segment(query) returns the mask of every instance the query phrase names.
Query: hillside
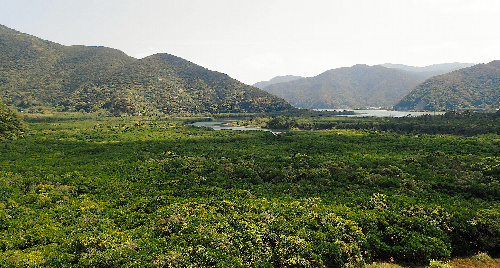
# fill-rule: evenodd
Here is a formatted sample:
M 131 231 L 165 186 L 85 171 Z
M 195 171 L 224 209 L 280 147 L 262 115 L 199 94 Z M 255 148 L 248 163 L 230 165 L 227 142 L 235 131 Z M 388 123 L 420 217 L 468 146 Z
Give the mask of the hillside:
M 10 139 L 17 136 L 21 134 L 25 131 L 25 127 L 22 121 L 18 115 L 14 112 L 4 105 L 2 101 L 0 101 L 0 141 L 6 139 Z
M 432 111 L 441 110 L 455 110 L 478 109 L 492 110 L 499 108 L 500 96 L 500 61 L 494 61 L 487 64 L 480 64 L 431 78 L 419 85 L 395 105 L 395 109 L 402 110 L 428 110 Z
M 272 80 L 258 82 L 252 85 L 255 87 L 262 89 L 270 85 L 279 83 L 288 82 L 296 80 L 303 78 L 304 77 L 299 76 L 288 75 L 284 76 L 278 76 L 271 79 Z
M 450 72 L 475 65 L 471 63 L 460 63 L 457 62 L 453 63 L 449 63 L 435 64 L 427 66 L 421 67 L 411 66 L 400 64 L 390 64 L 392 63 L 381 64 L 381 66 L 388 68 L 398 69 L 410 72 L 414 75 L 424 80 L 434 76 L 445 74 Z
M 387 107 L 391 106 L 420 82 L 420 79 L 407 72 L 400 70 L 387 68 L 380 66 L 356 65 L 355 66 L 335 69 L 327 71 L 315 77 L 305 78 L 289 82 L 270 85 L 264 89 L 271 93 L 284 98 L 296 107 L 309 108 L 330 108 L 335 109 L 356 108 L 379 107 Z
M 388 68 L 392 68 L 399 69 L 412 72 L 442 72 L 442 74 L 446 72 L 450 72 L 456 70 L 473 66 L 474 65 L 476 64 L 471 63 L 463 63 L 456 62 L 452 63 L 447 63 L 435 64 L 422 67 L 403 65 L 405 64 L 393 64 L 389 63 L 381 64 L 381 66 Z
M 6 104 L 27 110 L 53 108 L 62 111 L 83 111 L 87 112 L 104 111 L 116 115 L 188 112 L 192 113 L 207 112 L 257 112 L 278 111 L 292 108 L 287 102 L 255 87 L 246 85 L 222 73 L 214 72 L 183 59 L 169 54 L 158 54 L 139 60 L 129 56 L 118 50 L 104 47 L 64 46 L 15 31 L 0 25 L 0 96 Z

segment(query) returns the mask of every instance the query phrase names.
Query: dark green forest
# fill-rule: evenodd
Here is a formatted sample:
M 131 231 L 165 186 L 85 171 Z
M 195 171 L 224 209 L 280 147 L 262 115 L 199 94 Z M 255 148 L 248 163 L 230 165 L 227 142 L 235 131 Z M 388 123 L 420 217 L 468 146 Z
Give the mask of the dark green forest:
M 240 123 L 278 124 L 293 129 L 279 135 L 261 131 L 218 131 L 186 125 L 189 120 L 214 120 L 218 118 L 140 117 L 115 118 L 81 113 L 31 114 L 23 118 L 28 130 L 23 137 L 1 141 L 0 149 L 0 267 L 359 267 L 381 261 L 417 266 L 458 257 L 466 257 L 482 252 L 498 258 L 500 239 L 500 122 L 497 114 L 481 114 L 469 112 L 416 118 L 351 118 L 309 114 L 300 116 L 252 117 L 240 118 Z M 473 132 L 461 131 L 475 125 Z

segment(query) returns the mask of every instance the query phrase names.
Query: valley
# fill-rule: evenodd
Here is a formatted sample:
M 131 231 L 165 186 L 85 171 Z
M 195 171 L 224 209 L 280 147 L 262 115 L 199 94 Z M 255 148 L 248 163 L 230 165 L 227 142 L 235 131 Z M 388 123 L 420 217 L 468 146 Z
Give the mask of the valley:
M 474 267 L 500 265 L 500 153 L 499 70 L 498 61 L 470 66 L 462 63 L 442 64 L 419 68 L 394 64 L 370 66 L 362 64 L 329 70 L 314 77 L 283 76 L 260 84 L 263 90 L 170 54 L 158 53 L 139 60 L 111 47 L 62 46 L 0 25 L 0 267 L 374 267 L 450 267 L 465 263 Z M 384 107 L 388 110 L 366 111 L 345 108 Z M 409 116 L 411 110 L 425 110 L 416 116 Z
M 444 263 L 451 258 L 469 256 L 481 251 L 498 257 L 500 187 L 498 183 L 500 126 L 496 114 L 461 114 L 408 118 L 360 118 L 312 116 L 271 117 L 259 116 L 240 119 L 268 124 L 277 118 L 283 122 L 296 122 L 295 129 L 277 136 L 265 131 L 214 130 L 186 125 L 186 122 L 205 118 L 151 117 L 105 117 L 82 113 L 28 114 L 24 119 L 29 130 L 25 137 L 0 143 L 0 175 L 2 186 L 0 193 L 1 237 L 0 265 L 4 267 L 119 267 L 141 263 L 143 267 L 174 266 L 203 267 L 221 265 L 237 267 L 290 267 L 300 265 L 307 267 L 339 267 L 345 265 L 361 266 L 375 261 L 426 266 L 432 259 Z

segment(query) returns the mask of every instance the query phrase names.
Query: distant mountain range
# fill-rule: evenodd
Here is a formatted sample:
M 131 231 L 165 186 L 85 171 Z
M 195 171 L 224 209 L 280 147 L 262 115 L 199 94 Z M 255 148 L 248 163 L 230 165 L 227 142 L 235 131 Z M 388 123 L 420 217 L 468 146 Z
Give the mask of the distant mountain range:
M 443 74 L 451 71 L 460 69 L 468 67 L 475 65 L 474 63 L 460 63 L 457 62 L 453 63 L 449 63 L 435 64 L 423 67 L 419 67 L 411 66 L 400 64 L 393 64 L 389 63 L 381 64 L 381 66 L 388 68 L 392 68 L 399 69 L 411 72 L 441 72 L 441 74 Z
M 479 64 L 427 79 L 427 80 L 419 85 L 393 107 L 398 110 L 464 110 L 469 109 L 492 110 L 500 108 L 500 61 L 493 61 L 487 64 Z
M 420 83 L 428 78 L 474 65 L 469 63 L 453 63 L 437 64 L 424 67 L 416 67 L 399 64 L 385 64 L 371 66 L 359 64 L 354 66 L 335 69 L 327 71 L 317 76 L 308 78 L 302 78 L 298 76 L 278 76 L 268 81 L 260 82 L 253 85 L 283 98 L 296 107 L 307 108 L 329 108 L 336 109 L 382 107 L 390 108 L 404 96 Z
M 157 54 L 138 60 L 118 50 L 104 47 L 64 46 L 13 30 L 0 25 L 0 98 L 5 104 L 24 110 L 54 109 L 60 111 L 102 112 L 114 115 L 133 115 L 187 113 L 265 112 L 295 110 L 290 103 L 297 107 L 345 109 L 349 108 L 392 107 L 404 110 L 498 109 L 500 105 L 500 62 L 496 61 L 486 64 L 454 63 L 438 64 L 425 67 L 415 67 L 398 64 L 385 64 L 373 66 L 361 65 L 330 70 L 313 77 L 283 76 L 255 84 L 265 90 L 244 84 L 224 74 L 212 71 L 181 58 L 167 54 Z
M 380 107 L 390 107 L 423 80 L 418 76 L 402 70 L 386 68 L 381 66 L 356 65 L 351 67 L 347 67 L 330 70 L 314 77 L 298 79 L 293 81 L 269 85 L 263 89 L 288 101 L 294 106 L 304 108 L 327 108 L 338 109 L 357 108 Z
M 288 82 L 300 79 L 305 77 L 298 76 L 288 75 L 284 76 L 279 76 L 275 77 L 268 81 L 266 81 L 258 82 L 252 85 L 258 88 L 263 89 L 268 86 L 271 85 L 275 84 L 280 83 Z
M 429 78 L 435 76 L 451 72 L 460 69 L 468 67 L 475 65 L 474 63 L 460 63 L 457 62 L 453 63 L 449 63 L 435 64 L 423 67 L 419 67 L 411 66 L 400 64 L 394 64 L 388 63 L 379 65 L 388 68 L 398 69 L 410 72 L 424 80 Z
M 0 98 L 8 105 L 24 109 L 39 109 L 51 107 L 61 111 L 106 111 L 115 115 L 131 115 L 187 112 L 191 113 L 258 112 L 280 111 L 294 109 L 291 105 L 284 100 L 255 87 L 244 84 L 222 73 L 211 71 L 181 58 L 167 54 L 158 54 L 139 60 L 129 56 L 118 50 L 104 47 L 64 46 L 16 31 L 0 25 Z

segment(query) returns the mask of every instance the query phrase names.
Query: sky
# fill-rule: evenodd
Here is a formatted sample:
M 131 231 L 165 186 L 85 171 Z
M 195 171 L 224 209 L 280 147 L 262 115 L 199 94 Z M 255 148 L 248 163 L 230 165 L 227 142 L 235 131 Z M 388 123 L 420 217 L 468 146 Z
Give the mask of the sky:
M 496 0 L 139 0 L 0 0 L 0 24 L 16 30 L 64 45 L 104 46 L 118 49 L 138 59 L 157 53 L 170 53 L 212 70 L 224 73 L 242 82 L 249 84 L 267 80 L 279 75 L 295 75 L 310 77 L 331 69 L 361 64 L 373 65 L 387 63 L 421 66 L 447 62 L 484 63 L 500 59 L 500 1 Z

